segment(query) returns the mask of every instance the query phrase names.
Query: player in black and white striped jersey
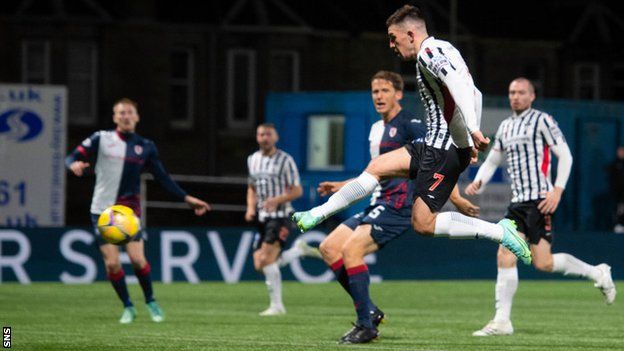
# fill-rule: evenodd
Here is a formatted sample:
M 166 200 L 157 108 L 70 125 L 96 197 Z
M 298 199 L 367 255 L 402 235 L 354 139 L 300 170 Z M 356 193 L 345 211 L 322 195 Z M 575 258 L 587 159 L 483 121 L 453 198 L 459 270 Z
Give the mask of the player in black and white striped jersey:
M 512 221 L 505 219 L 496 224 L 463 215 L 457 212 L 440 212 L 455 186 L 460 175 L 468 165 L 478 149 L 485 150 L 489 143 L 480 130 L 481 96 L 459 51 L 449 43 L 429 36 L 424 18 L 420 10 L 412 5 L 405 5 L 393 13 L 387 21 L 390 46 L 403 60 L 416 62 L 418 89 L 427 113 L 427 135 L 424 143 L 411 143 L 402 148 L 384 154 L 372 160 L 361 175 L 348 183 L 330 197 L 327 202 L 308 211 L 295 213 L 293 217 L 301 231 L 309 230 L 330 216 L 372 193 L 381 180 L 397 177 L 408 177 L 415 180 L 416 194 L 411 214 L 412 226 L 417 233 L 428 236 L 459 238 L 486 238 L 506 246 L 527 264 L 531 262 L 530 250 L 525 242 L 519 237 Z
M 280 268 L 299 256 L 313 256 L 321 259 L 320 251 L 309 246 L 304 242 L 298 239 L 288 251 L 280 252 L 290 232 L 291 224 L 288 218 L 293 211 L 291 202 L 303 195 L 298 170 L 294 159 L 287 153 L 277 148 L 278 134 L 273 124 L 267 123 L 259 126 L 256 132 L 256 138 L 260 149 L 248 157 L 247 162 L 249 174 L 245 220 L 251 222 L 257 220 L 258 226 L 258 235 L 254 243 L 254 252 L 253 256 L 255 269 L 264 274 L 270 297 L 270 307 L 259 314 L 265 316 L 284 314 L 286 311 L 282 301 Z
M 611 276 L 610 267 L 606 264 L 590 265 L 566 253 L 551 254 L 552 232 L 552 216 L 557 208 L 569 176 L 572 164 L 572 156 L 563 134 L 552 116 L 531 107 L 535 97 L 534 85 L 527 79 L 521 77 L 513 80 L 509 87 L 509 99 L 513 114 L 502 122 L 498 129 L 493 147 L 474 180 L 466 189 L 467 195 L 474 195 L 483 191 L 484 187 L 506 156 L 507 168 L 511 180 L 512 200 L 505 217 L 517 222 L 519 230 L 527 239 L 530 244 L 535 268 L 542 271 L 582 277 L 593 280 L 604 296 L 606 304 L 611 304 L 615 298 L 616 292 Z M 473 333 L 474 336 L 508 335 L 514 333 L 510 318 L 513 298 L 518 285 L 518 275 L 515 256 L 501 245 L 497 254 L 498 272 L 495 292 L 496 298 L 496 316 L 483 328 Z M 557 175 L 554 185 L 550 181 L 551 151 L 558 157 Z

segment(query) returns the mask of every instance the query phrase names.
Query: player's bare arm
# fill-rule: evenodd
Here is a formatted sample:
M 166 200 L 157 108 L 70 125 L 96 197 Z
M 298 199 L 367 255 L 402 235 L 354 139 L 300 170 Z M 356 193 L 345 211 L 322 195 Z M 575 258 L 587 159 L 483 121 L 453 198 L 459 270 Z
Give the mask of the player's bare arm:
M 190 208 L 194 210 L 195 214 L 198 216 L 204 215 L 206 212 L 211 210 L 211 208 L 209 204 L 202 200 L 190 195 L 186 195 L 184 199 L 184 201 L 188 204 Z
M 317 188 L 317 192 L 322 196 L 327 196 L 332 194 L 336 192 L 342 188 L 346 183 L 352 180 L 353 179 L 348 179 L 350 180 L 342 181 L 331 181 L 321 182 Z
M 462 213 L 469 216 L 474 217 L 478 217 L 480 209 L 479 207 L 475 205 L 467 199 L 461 196 L 459 189 L 456 184 L 450 196 L 450 200 L 457 209 Z
M 475 145 L 476 149 L 480 151 L 485 151 L 490 143 L 490 139 L 486 137 L 485 138 L 480 130 L 476 130 L 471 133 L 471 136 Z
M 537 206 L 541 213 L 546 214 L 553 214 L 556 210 L 561 199 L 564 189 L 560 187 L 555 186 L 552 190 L 547 192 L 545 197 L 543 201 Z
M 271 212 L 276 210 L 279 205 L 283 203 L 290 202 L 300 197 L 303 193 L 301 186 L 289 186 L 283 194 L 278 196 L 269 198 L 263 202 L 263 208 L 267 211 Z
M 245 219 L 247 222 L 251 222 L 255 219 L 256 215 L 256 192 L 253 186 L 252 185 L 248 185 L 246 201 L 247 205 L 247 207 L 245 215 Z

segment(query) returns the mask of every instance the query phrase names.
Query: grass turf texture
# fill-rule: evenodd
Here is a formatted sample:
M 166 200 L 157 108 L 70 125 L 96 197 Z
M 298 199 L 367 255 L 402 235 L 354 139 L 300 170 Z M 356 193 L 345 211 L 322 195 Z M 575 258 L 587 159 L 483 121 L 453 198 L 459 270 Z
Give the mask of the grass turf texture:
M 479 338 L 470 336 L 473 331 L 482 327 L 493 315 L 493 281 L 411 281 L 407 282 L 386 282 L 372 285 L 371 292 L 376 302 L 388 315 L 388 323 L 381 325 L 381 339 L 371 344 L 352 346 L 336 345 L 336 341 L 350 326 L 355 317 L 351 301 L 336 283 L 309 285 L 287 281 L 283 287 L 287 316 L 259 317 L 257 313 L 267 307 L 268 299 L 264 283 L 256 282 L 229 285 L 221 283 L 155 285 L 156 296 L 166 313 L 166 321 L 159 324 L 151 322 L 138 285 L 130 285 L 130 292 L 139 313 L 132 325 L 120 325 L 117 321 L 123 309 L 108 282 L 89 285 L 64 285 L 57 283 L 37 283 L 29 285 L 0 284 L 0 325 L 12 327 L 12 349 L 21 350 L 235 350 L 343 350 L 347 348 L 395 350 L 624 350 L 624 302 L 617 300 L 613 306 L 605 306 L 599 291 L 586 281 L 520 281 L 513 312 L 515 336 Z

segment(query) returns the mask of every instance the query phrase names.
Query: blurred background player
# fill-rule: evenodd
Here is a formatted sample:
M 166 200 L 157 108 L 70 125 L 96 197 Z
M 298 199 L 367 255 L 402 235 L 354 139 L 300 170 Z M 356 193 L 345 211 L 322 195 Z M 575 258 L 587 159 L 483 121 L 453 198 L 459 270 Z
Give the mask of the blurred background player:
M 273 124 L 266 123 L 257 127 L 256 138 L 260 149 L 248 157 L 247 162 L 249 174 L 249 182 L 247 192 L 245 220 L 249 222 L 258 221 L 258 235 L 255 241 L 253 257 L 255 270 L 264 274 L 270 298 L 270 306 L 259 315 L 268 316 L 285 314 L 286 310 L 282 300 L 280 266 L 284 266 L 294 259 L 301 256 L 314 256 L 320 258 L 319 250 L 308 246 L 304 241 L 298 240 L 294 243 L 292 248 L 280 254 L 292 227 L 288 216 L 294 211 L 290 202 L 302 196 L 299 174 L 296 164 L 290 155 L 276 147 L 279 137 Z
M 136 102 L 123 97 L 113 105 L 113 121 L 116 126 L 116 130 L 103 130 L 96 132 L 86 139 L 72 152 L 67 157 L 65 161 L 67 168 L 78 177 L 83 176 L 91 166 L 91 162 L 95 162 L 95 171 L 96 180 L 90 210 L 91 218 L 105 265 L 107 276 L 125 308 L 119 323 L 130 323 L 136 318 L 136 311 L 130 299 L 125 279 L 125 274 L 120 261 L 119 247 L 104 241 L 97 233 L 97 221 L 100 214 L 111 205 L 120 204 L 132 208 L 137 216 L 141 217 L 140 194 L 140 174 L 148 170 L 166 190 L 178 199 L 184 201 L 194 210 L 196 215 L 202 215 L 211 208 L 206 202 L 189 195 L 172 180 L 162 165 L 154 142 L 135 133 L 136 124 L 140 121 Z M 144 294 L 146 305 L 153 321 L 160 322 L 164 320 L 163 311 L 154 299 L 151 277 L 150 278 L 151 267 L 144 254 L 144 238 L 145 232 L 141 231 L 132 241 L 124 245 Z
M 532 253 L 534 267 L 540 271 L 558 273 L 591 279 L 604 295 L 606 304 L 614 303 L 616 292 L 611 276 L 611 268 L 606 264 L 590 265 L 567 253 L 551 254 L 552 232 L 552 217 L 558 206 L 572 167 L 572 156 L 563 134 L 552 116 L 531 107 L 535 97 L 534 85 L 527 79 L 521 77 L 513 80 L 509 87 L 509 101 L 513 114 L 502 122 L 498 129 L 495 142 L 485 161 L 479 169 L 474 181 L 468 185 L 465 191 L 467 195 L 475 195 L 483 190 L 506 155 L 509 175 L 511 179 L 512 198 L 505 217 L 517 223 L 520 234 L 528 240 Z M 517 258 L 508 250 L 500 245 L 497 256 L 498 272 L 495 291 L 496 301 L 496 315 L 484 328 L 473 333 L 474 336 L 510 335 L 514 332 L 510 318 L 512 303 L 518 285 Z M 558 157 L 557 175 L 554 185 L 550 181 L 550 150 Z
M 469 164 L 472 156 L 476 158 L 476 149 L 484 150 L 489 143 L 480 130 L 481 94 L 475 86 L 466 64 L 458 50 L 449 43 L 429 36 L 424 19 L 419 9 L 410 5 L 405 5 L 393 13 L 386 22 L 391 48 L 405 61 L 417 61 L 417 86 L 427 114 L 427 135 L 424 143 L 412 143 L 371 160 L 364 172 L 357 178 L 349 182 L 329 198 L 327 202 L 308 211 L 295 213 L 293 217 L 302 231 L 309 230 L 330 216 L 372 193 L 381 180 L 396 177 L 406 177 L 415 178 L 416 194 L 411 217 L 414 230 L 421 235 L 454 238 L 487 238 L 508 248 L 526 264 L 531 263 L 531 253 L 525 241 L 519 237 L 512 221 L 503 218 L 498 224 L 491 223 L 456 212 L 439 212 L 455 187 L 459 176 Z
M 618 147 L 616 153 L 616 158 L 610 166 L 610 183 L 612 194 L 615 198 L 616 205 L 615 212 L 615 225 L 613 229 L 615 233 L 624 233 L 624 145 Z
M 411 208 L 414 198 L 414 182 L 404 178 L 394 178 L 380 182 L 371 199 L 370 205 L 365 210 L 346 220 L 330 233 L 319 246 L 324 260 L 334 273 L 338 282 L 352 298 L 357 310 L 361 310 L 354 327 L 339 340 L 340 343 L 363 343 L 371 341 L 378 336 L 378 327 L 385 315 L 371 300 L 369 294 L 370 277 L 364 259 L 366 255 L 377 251 L 410 229 L 411 225 Z M 387 71 L 379 71 L 371 78 L 371 93 L 374 106 L 382 118 L 371 126 L 369 137 L 371 159 L 383 154 L 402 147 L 414 140 L 422 142 L 426 133 L 426 127 L 414 114 L 402 109 L 400 101 L 403 97 L 404 82 L 399 74 Z M 460 195 L 456 187 L 450 198 L 460 211 L 474 216 L 478 214 L 479 209 Z M 340 182 L 322 182 L 317 190 L 324 196 L 339 190 L 347 181 Z

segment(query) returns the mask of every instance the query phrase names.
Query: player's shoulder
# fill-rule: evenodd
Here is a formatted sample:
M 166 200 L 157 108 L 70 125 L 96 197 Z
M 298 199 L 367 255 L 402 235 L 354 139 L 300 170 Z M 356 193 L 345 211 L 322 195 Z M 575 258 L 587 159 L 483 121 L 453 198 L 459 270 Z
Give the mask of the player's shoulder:
M 537 118 L 541 121 L 543 121 L 548 124 L 557 124 L 557 123 L 554 117 L 550 114 L 544 111 L 543 111 L 536 109 L 532 109 L 532 113 L 533 111 L 537 116 Z
M 285 157 L 286 159 L 294 162 L 294 158 L 287 152 L 283 150 L 278 148 L 276 153 L 278 157 Z
M 450 42 L 434 38 L 435 37 L 428 37 L 421 45 L 421 47 L 418 53 L 418 56 L 426 60 L 430 60 L 437 56 L 445 56 L 447 52 L 449 52 L 452 50 L 456 50 Z

